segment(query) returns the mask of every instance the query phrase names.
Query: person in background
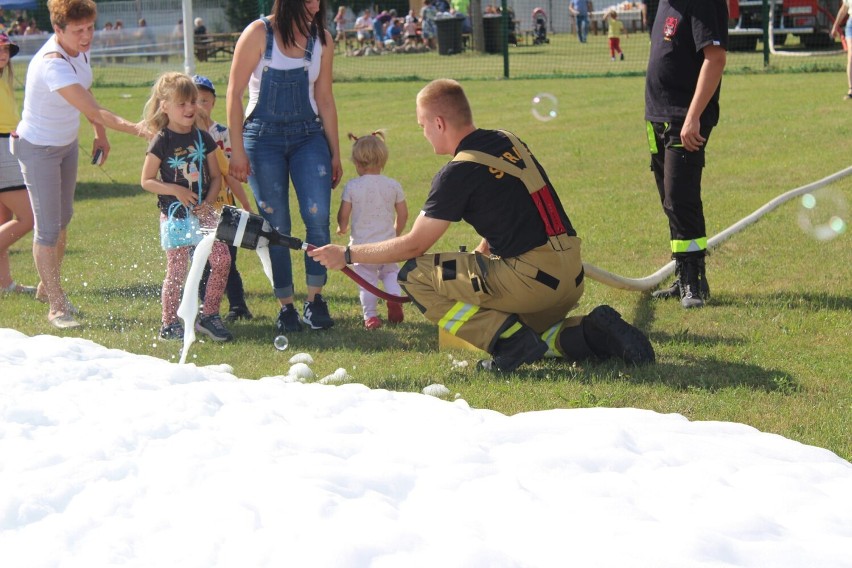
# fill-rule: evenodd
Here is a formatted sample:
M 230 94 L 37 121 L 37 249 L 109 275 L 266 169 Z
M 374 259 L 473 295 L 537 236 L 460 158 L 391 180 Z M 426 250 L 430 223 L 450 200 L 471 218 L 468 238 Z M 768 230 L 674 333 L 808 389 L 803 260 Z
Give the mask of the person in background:
M 14 94 L 14 77 L 12 59 L 19 51 L 19 46 L 10 40 L 6 34 L 0 32 L 0 291 L 11 293 L 35 294 L 37 287 L 21 285 L 13 280 L 10 267 L 9 248 L 33 229 L 34 221 L 33 214 L 19 163 L 10 152 L 9 139 L 19 120 L 18 107 Z
M 548 354 L 571 360 L 618 357 L 631 364 L 652 363 L 656 358 L 651 344 L 641 331 L 627 323 L 609 306 L 597 306 L 586 316 L 566 317 L 582 297 L 584 276 L 579 239 L 543 168 L 520 140 L 508 131 L 478 129 L 474 124 L 470 104 L 460 84 L 447 78 L 432 81 L 418 93 L 416 101 L 417 122 L 436 154 L 454 156 L 434 177 L 427 200 L 409 233 L 380 242 L 341 246 L 332 244 L 307 252 L 329 269 L 340 269 L 346 265 L 405 262 L 398 276 L 401 286 L 424 316 L 443 330 L 489 353 L 492 359 L 480 362 L 481 368 L 507 374 Z M 482 238 L 474 252 L 426 252 L 444 235 L 452 222 L 467 221 Z
M 438 11 L 434 5 L 432 0 L 425 0 L 420 12 L 421 22 L 421 32 L 424 44 L 430 49 L 436 49 L 436 37 L 437 31 L 435 21 Z
M 345 42 L 345 38 L 346 6 L 340 5 L 334 17 L 335 31 L 335 43 Z
M 620 38 L 622 34 L 626 33 L 624 25 L 618 18 L 616 10 L 612 9 L 607 12 L 603 19 L 604 25 L 609 19 L 608 31 L 607 33 L 611 58 L 611 62 L 616 60 L 616 54 L 619 55 L 620 60 L 624 61 L 624 55 L 620 46 Z
M 345 184 L 337 217 L 337 234 L 342 235 L 351 230 L 350 245 L 383 241 L 401 234 L 407 222 L 408 211 L 404 193 L 399 182 L 381 174 L 388 160 L 389 153 L 382 131 L 376 131 L 369 135 L 357 137 L 350 133 L 349 138 L 354 141 L 351 158 L 359 177 L 353 179 Z M 381 281 L 387 293 L 398 296 L 402 293 L 397 280 L 399 265 L 393 262 L 374 264 L 357 263 L 352 269 L 374 287 Z M 377 311 L 377 297 L 359 285 L 359 297 L 366 329 L 378 329 L 383 325 Z M 388 321 L 392 323 L 402 323 L 404 315 L 401 302 L 387 301 Z
M 171 216 L 184 218 L 188 216 L 185 208 L 189 208 L 198 218 L 201 227 L 212 229 L 216 227 L 215 203 L 221 187 L 222 178 L 215 155 L 219 148 L 207 131 L 200 127 L 200 118 L 197 103 L 198 91 L 192 79 L 183 73 L 168 72 L 161 75 L 155 83 L 144 109 L 145 123 L 148 133 L 153 136 L 149 144 L 141 174 L 141 188 L 158 196 L 157 202 L 160 214 L 161 243 L 166 254 L 167 266 L 161 294 L 162 308 L 162 326 L 158 336 L 164 340 L 182 340 L 185 330 L 177 315 L 193 249 L 191 244 L 175 244 L 168 239 L 168 224 Z M 208 259 L 211 267 L 200 318 L 194 323 L 195 330 L 215 341 L 231 341 L 233 336 L 223 323 L 219 314 L 221 298 L 225 290 L 230 263 L 228 248 L 224 242 L 215 241 Z
M 11 150 L 19 162 L 30 197 L 35 221 L 33 255 L 40 278 L 36 298 L 49 303 L 48 321 L 56 328 L 78 327 L 79 323 L 74 316 L 76 309 L 69 301 L 63 288 L 61 270 L 67 242 L 67 229 L 72 217 L 77 175 L 80 121 L 82 113 L 94 127 L 94 138 L 91 152 L 94 163 L 103 164 L 109 157 L 110 148 L 106 128 L 145 137 L 144 126 L 127 120 L 100 106 L 91 92 L 92 74 L 89 57 L 97 14 L 96 3 L 91 0 L 48 0 L 47 4 L 54 33 L 31 59 L 27 72 L 22 119 L 11 141 Z
M 384 43 L 388 36 L 387 31 L 393 20 L 396 16 L 396 11 L 392 9 L 389 11 L 384 10 L 373 19 L 373 29 L 375 46 L 380 49 L 384 47 Z
M 647 135 L 650 145 L 651 165 L 663 210 L 668 219 L 671 252 L 676 264 L 674 282 L 669 288 L 652 293 L 655 298 L 678 298 L 684 308 L 703 307 L 711 295 L 705 269 L 707 241 L 704 212 L 701 196 L 706 144 L 719 118 L 719 101 L 722 75 L 726 64 L 728 8 L 725 0 L 709 0 L 685 3 L 674 0 L 660 0 L 651 34 L 651 48 L 646 76 L 645 113 Z
M 249 24 L 238 40 L 231 68 L 226 100 L 228 123 L 232 145 L 230 172 L 238 181 L 249 181 L 261 215 L 280 233 L 291 235 L 290 200 L 290 180 L 295 191 L 306 232 L 305 241 L 319 247 L 330 242 L 331 191 L 341 181 L 342 173 L 338 134 L 338 117 L 333 92 L 333 41 L 325 26 L 325 0 L 275 0 L 271 15 Z M 335 325 L 321 291 L 327 280 L 327 270 L 321 265 L 304 255 L 307 294 L 300 317 L 294 306 L 294 286 L 290 250 L 281 246 L 270 246 L 274 293 L 281 307 L 276 323 L 275 335 L 300 331 L 303 323 L 314 329 L 327 329 Z M 249 90 L 248 105 L 244 112 L 243 97 L 247 86 Z
M 586 43 L 588 35 L 589 25 L 590 0 L 570 0 L 568 7 L 570 14 L 574 17 L 578 38 L 581 43 Z
M 361 46 L 370 41 L 373 36 L 373 21 L 370 9 L 365 9 L 362 15 L 357 18 L 355 22 L 354 27 L 359 44 Z
M 852 17 L 848 17 L 852 11 L 852 0 L 843 0 L 839 8 L 830 32 L 830 38 L 841 34 L 840 29 L 841 24 L 846 17 L 846 23 L 843 30 L 841 39 L 845 41 L 845 45 L 847 60 L 846 68 L 848 89 L 847 93 L 844 97 L 845 100 L 852 100 Z
M 241 183 L 229 174 L 229 162 L 231 151 L 230 135 L 227 127 L 213 120 L 212 114 L 216 101 L 216 93 L 213 83 L 209 78 L 196 74 L 193 79 L 198 91 L 198 107 L 202 110 L 201 117 L 202 126 L 207 130 L 220 150 L 216 155 L 223 178 L 223 186 L 214 205 L 217 211 L 221 211 L 224 205 L 235 206 L 238 202 L 245 211 L 251 212 L 253 208 Z M 229 244 L 230 264 L 225 291 L 229 302 L 229 310 L 224 319 L 228 323 L 241 319 L 251 320 L 253 316 L 246 303 L 243 281 L 236 264 L 237 248 Z M 209 262 L 204 271 L 200 288 L 200 295 L 203 300 L 206 282 L 210 272 Z

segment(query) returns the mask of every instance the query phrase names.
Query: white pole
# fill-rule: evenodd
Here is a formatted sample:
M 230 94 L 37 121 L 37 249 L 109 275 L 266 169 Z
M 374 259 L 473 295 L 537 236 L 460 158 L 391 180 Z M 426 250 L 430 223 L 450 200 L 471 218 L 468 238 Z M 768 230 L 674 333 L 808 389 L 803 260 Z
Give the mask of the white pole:
M 192 0 L 182 0 L 182 6 L 184 37 L 184 69 L 186 74 L 191 76 L 195 74 L 194 41 L 194 26 L 193 19 Z

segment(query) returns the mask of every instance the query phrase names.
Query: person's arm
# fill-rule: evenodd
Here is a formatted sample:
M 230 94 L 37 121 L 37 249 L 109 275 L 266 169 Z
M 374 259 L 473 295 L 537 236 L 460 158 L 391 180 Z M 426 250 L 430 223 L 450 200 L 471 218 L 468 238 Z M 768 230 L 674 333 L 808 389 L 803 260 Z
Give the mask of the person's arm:
M 251 202 L 241 183 L 229 173 L 224 175 L 225 182 L 233 195 L 245 211 L 251 212 L 253 211 Z
M 408 218 L 408 209 L 406 201 L 404 200 L 395 204 L 396 218 L 394 228 L 397 236 L 401 235 L 406 225 Z
M 158 179 L 159 169 L 161 161 L 158 157 L 148 152 L 144 163 L 141 178 L 141 187 L 145 190 L 157 195 L 170 195 L 175 197 L 184 205 L 190 207 L 194 206 L 197 202 L 197 195 L 193 192 L 186 188 L 177 184 L 163 182 Z
M 344 235 L 348 231 L 352 208 L 351 202 L 341 200 L 341 203 L 337 215 L 337 228 L 336 233 L 339 235 Z
M 382 242 L 354 245 L 350 247 L 350 260 L 354 263 L 379 264 L 404 261 L 423 255 L 444 234 L 450 225 L 450 221 L 439 220 L 420 215 L 415 221 L 411 230 L 406 234 Z M 344 253 L 346 247 L 330 244 L 307 252 L 308 256 L 330 269 L 340 269 L 345 266 Z
M 333 91 L 333 86 L 332 82 L 334 49 L 329 47 L 334 45 L 329 31 L 325 31 L 326 43 L 323 49 L 319 75 L 314 85 L 314 94 L 318 110 L 331 154 L 332 180 L 332 188 L 336 188 L 343 176 L 343 169 L 340 155 L 337 111 Z
M 708 45 L 703 48 L 704 59 L 693 96 L 680 135 L 681 141 L 685 149 L 689 151 L 696 151 L 702 146 L 706 139 L 700 135 L 700 117 L 719 85 L 726 63 L 726 50 L 719 46 Z
M 842 2 L 838 11 L 837 15 L 831 28 L 830 37 L 833 37 L 840 34 L 839 27 L 844 18 L 848 13 L 848 7 L 846 2 Z
M 250 172 L 249 161 L 244 148 L 243 135 L 244 110 L 243 97 L 252 73 L 260 61 L 265 45 L 265 27 L 262 21 L 256 21 L 249 25 L 237 41 L 231 66 L 227 90 L 226 103 L 227 123 L 230 135 L 232 152 L 229 166 L 230 174 L 240 182 L 246 182 Z
M 93 126 L 94 130 L 93 154 L 99 149 L 103 150 L 101 164 L 105 163 L 109 153 L 110 147 L 106 133 L 106 127 L 137 136 L 144 137 L 146 133 L 141 123 L 134 123 L 126 120 L 99 105 L 91 92 L 78 83 L 74 83 L 56 90 L 65 100 L 83 114 Z

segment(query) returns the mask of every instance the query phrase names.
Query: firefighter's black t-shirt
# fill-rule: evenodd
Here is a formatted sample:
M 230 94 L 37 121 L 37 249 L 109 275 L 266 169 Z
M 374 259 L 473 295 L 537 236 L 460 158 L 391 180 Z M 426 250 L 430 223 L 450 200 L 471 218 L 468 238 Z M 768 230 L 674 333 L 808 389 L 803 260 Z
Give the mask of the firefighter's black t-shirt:
M 521 180 L 503 172 L 491 170 L 488 166 L 466 161 L 449 162 L 433 179 L 431 189 L 422 210 L 424 215 L 431 218 L 454 222 L 463 220 L 471 225 L 479 235 L 487 240 L 492 253 L 505 258 L 515 257 L 546 243 L 548 239 L 544 224 L 529 192 Z M 462 140 L 455 151 L 474 150 L 500 157 L 506 154 L 516 161 L 517 155 L 507 137 L 498 131 L 477 129 Z M 555 192 L 551 191 L 556 208 L 569 235 L 576 235 Z M 553 187 L 540 165 L 533 158 L 548 186 Z M 520 159 L 515 165 L 522 168 L 526 166 Z
M 651 49 L 646 78 L 646 98 L 645 119 L 654 122 L 668 122 L 682 120 L 686 115 L 694 93 L 701 67 L 704 61 L 703 48 L 709 46 L 727 47 L 728 37 L 727 23 L 728 13 L 725 0 L 660 0 L 651 34 Z M 718 123 L 720 84 L 701 116 L 701 125 L 714 126 Z

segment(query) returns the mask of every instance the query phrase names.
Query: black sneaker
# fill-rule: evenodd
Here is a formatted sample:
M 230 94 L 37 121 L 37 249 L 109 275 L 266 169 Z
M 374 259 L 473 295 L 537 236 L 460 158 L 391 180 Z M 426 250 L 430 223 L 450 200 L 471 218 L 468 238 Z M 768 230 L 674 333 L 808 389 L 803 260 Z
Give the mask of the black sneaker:
M 581 323 L 586 341 L 594 353 L 601 359 L 617 357 L 628 363 L 636 365 L 656 362 L 654 350 L 648 338 L 637 328 L 627 323 L 615 309 L 606 305 L 601 305 L 593 309 L 588 315 L 583 318 Z
M 160 339 L 168 341 L 172 341 L 183 340 L 184 336 L 184 327 L 180 322 L 176 322 L 169 325 L 161 327 L 159 334 Z
M 215 315 L 203 316 L 199 318 L 195 325 L 195 330 L 206 335 L 214 341 L 226 342 L 232 340 L 233 336 L 224 325 L 220 316 L 216 313 Z
M 276 333 L 280 335 L 286 333 L 301 332 L 303 328 L 297 311 L 292 303 L 289 303 L 281 308 L 276 323 Z
M 547 344 L 530 327 L 524 326 L 510 337 L 503 339 L 498 339 L 494 347 L 491 360 L 484 360 L 479 362 L 479 367 L 485 370 L 507 373 L 514 371 L 521 365 L 539 360 L 548 350 Z
M 229 311 L 224 318 L 226 322 L 231 323 L 237 320 L 242 319 L 250 320 L 253 319 L 253 315 L 246 306 L 235 305 L 237 306 L 231 306 Z
M 334 320 L 330 317 L 327 304 L 320 294 L 316 294 L 313 302 L 305 301 L 304 306 L 302 321 L 314 330 L 327 329 L 334 325 Z

